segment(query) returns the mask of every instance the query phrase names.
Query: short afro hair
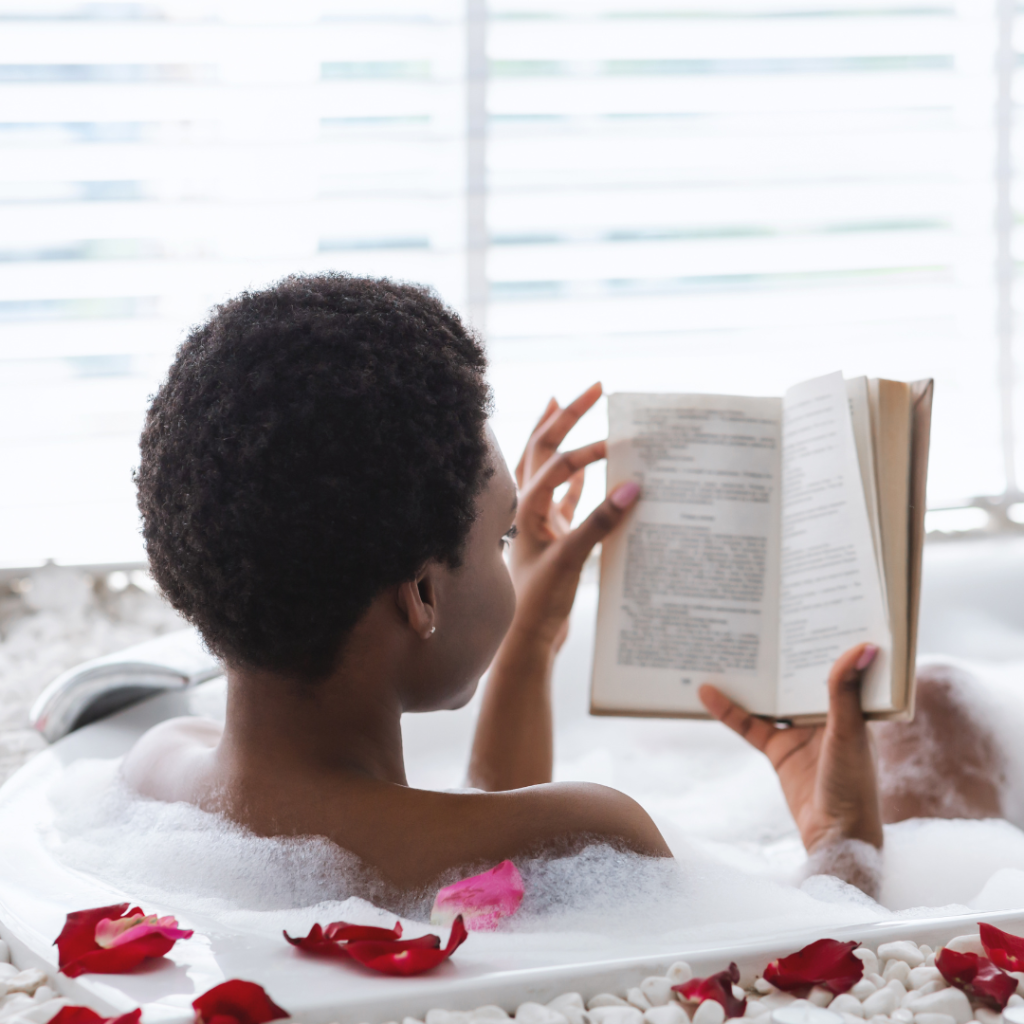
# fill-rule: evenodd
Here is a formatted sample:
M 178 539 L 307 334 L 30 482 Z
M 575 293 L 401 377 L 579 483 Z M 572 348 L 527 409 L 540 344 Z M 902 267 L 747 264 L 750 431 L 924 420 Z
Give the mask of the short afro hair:
M 135 479 L 152 577 L 169 602 L 196 626 L 210 650 L 231 666 L 273 671 L 295 679 L 322 680 L 336 664 L 346 635 L 384 588 L 412 579 L 430 559 L 458 568 L 480 492 L 492 470 L 484 425 L 491 407 L 483 348 L 458 317 L 427 289 L 391 281 L 330 273 L 292 276 L 265 290 L 247 292 L 217 307 L 207 321 L 190 332 L 151 403 L 141 438 L 141 461 Z

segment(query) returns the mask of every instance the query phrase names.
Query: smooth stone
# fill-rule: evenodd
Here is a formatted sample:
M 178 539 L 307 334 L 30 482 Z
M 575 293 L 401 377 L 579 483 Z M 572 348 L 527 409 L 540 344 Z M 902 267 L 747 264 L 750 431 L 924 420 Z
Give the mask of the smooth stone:
M 885 988 L 894 992 L 899 1003 L 907 994 L 909 992 L 902 982 L 897 978 L 893 978 L 887 982 Z
M 1024 972 L 1006 972 L 1016 979 L 1018 983 L 1017 992 L 1019 994 L 1024 994 Z
M 834 998 L 829 1006 L 831 1012 L 842 1014 L 845 1013 L 851 1014 L 860 1018 L 864 1017 L 864 1011 L 860 1001 L 856 996 L 852 995 L 848 992 L 839 995 Z
M 1003 1009 L 1002 1016 L 1003 1020 L 1010 1024 L 1024 1024 L 1024 1010 L 1018 1007 L 1008 1007 Z
M 644 1024 L 690 1024 L 690 1020 L 684 1009 L 676 1002 L 655 1006 L 645 1012 L 643 1018 Z
M 910 990 L 907 994 L 901 1001 L 901 1006 L 907 1007 L 918 998 L 945 990 L 948 986 L 944 978 L 940 977 L 926 983 L 919 988 Z
M 979 933 L 959 935 L 944 945 L 954 951 L 963 953 L 968 952 L 974 953 L 981 956 L 986 956 L 983 946 L 981 942 Z
M 10 963 L 0 963 L 0 980 L 6 981 L 9 978 L 17 976 L 20 972 L 20 971 Z
M 705 999 L 699 1005 L 695 1011 L 692 1018 L 693 1024 L 724 1024 L 725 1019 L 725 1011 L 722 1005 L 715 1000 Z
M 567 992 L 558 996 L 547 1004 L 550 1008 L 558 1010 L 563 1013 L 566 1008 L 577 1008 L 581 1010 L 585 1009 L 585 1004 L 581 995 L 577 992 Z
M 876 987 L 878 989 L 884 988 L 887 983 L 885 979 L 881 975 L 876 972 L 870 972 L 865 971 L 864 977 L 871 981 Z
M 914 1018 L 913 1012 L 905 1008 L 901 1008 L 894 1010 L 890 1016 L 892 1020 L 898 1022 L 898 1024 L 911 1024 Z
M 910 989 L 919 989 L 928 982 L 942 980 L 942 976 L 937 968 L 922 965 L 911 970 L 908 980 Z
M 625 1004 L 623 1005 L 605 1005 L 589 1010 L 587 1015 L 592 1024 L 641 1024 L 644 1015 L 634 1007 Z
M 753 997 L 748 997 L 744 1014 L 744 1018 L 751 1018 L 761 1016 L 769 1012 L 769 1008 L 764 1005 L 763 1001 Z
M 644 1012 L 653 1006 L 639 987 L 632 987 L 627 990 L 626 997 L 627 1002 Z
M 73 1005 L 71 1000 L 62 997 L 58 997 L 36 1005 L 29 1009 L 17 1015 L 14 1019 L 18 1024 L 22 1022 L 26 1024 L 46 1024 L 65 1006 Z
M 451 1011 L 440 1008 L 428 1010 L 425 1019 L 425 1024 L 469 1024 L 469 1013 L 465 1011 Z
M 747 993 L 742 987 L 734 983 L 731 987 L 733 997 L 741 1001 L 747 998 Z
M 28 968 L 11 977 L 3 979 L 9 993 L 25 993 L 31 995 L 42 985 L 46 983 L 47 977 L 43 971 L 36 968 Z
M 760 994 L 768 994 L 777 991 L 775 986 L 762 977 L 760 977 L 755 980 L 753 988 Z
M 777 991 L 764 997 L 761 1001 L 766 1008 L 773 1011 L 778 1008 L 784 1007 L 798 1001 L 796 997 L 789 993 Z
M 922 965 L 926 956 L 917 944 L 909 940 L 901 940 L 882 944 L 877 949 L 877 958 L 882 961 L 887 960 L 897 960 L 907 963 L 911 969 Z
M 9 948 L 6 942 L 0 939 L 0 962 L 8 964 L 10 963 L 10 953 Z
M 905 960 L 897 959 L 889 959 L 882 973 L 883 978 L 887 981 L 898 980 L 902 983 L 906 983 L 910 977 L 911 967 Z
M 48 985 L 44 984 L 35 991 L 33 998 L 35 1002 L 40 1003 L 57 998 L 58 993 Z
M 853 955 L 864 963 L 864 969 L 865 975 L 874 973 L 878 973 L 880 965 L 877 955 L 870 949 L 863 947 L 859 947 L 852 951 Z
M 864 1018 L 847 1012 L 843 1012 L 839 1015 L 843 1018 L 844 1024 L 862 1024 Z
M 939 1013 L 923 1013 L 915 1015 L 914 1020 L 915 1024 L 955 1024 L 955 1020 L 951 1015 Z
M 773 1010 L 772 1015 L 773 1024 L 842 1024 L 842 1017 L 833 1011 L 817 1006 L 807 1000 L 795 1000 L 792 1004 Z
M 1009 996 L 1007 1003 L 1007 1008 L 1011 1008 L 1015 1007 L 1024 1006 L 1024 999 L 1018 993 L 1014 993 Z
M 606 1007 L 621 1007 L 628 1006 L 627 1002 L 619 997 L 610 993 L 599 993 L 591 998 L 587 1003 L 587 1009 L 590 1010 Z
M 416 1018 L 408 1017 L 404 1017 L 402 1023 L 403 1024 L 425 1024 L 425 1022 L 420 1020 Z
M 946 1014 L 954 1018 L 955 1024 L 965 1024 L 973 1018 L 973 1011 L 966 995 L 958 989 L 952 988 L 946 988 L 940 991 L 917 997 L 909 1007 L 915 1014 L 915 1021 L 921 1014 Z
M 887 1016 L 900 1005 L 900 1000 L 893 989 L 886 987 L 879 990 L 864 1000 L 862 1007 L 865 1018 L 870 1018 L 877 1015 Z
M 684 961 L 677 961 L 671 965 L 666 975 L 673 985 L 683 984 L 693 978 L 693 973 L 689 964 Z
M 470 1011 L 470 1022 L 485 1021 L 507 1021 L 510 1019 L 508 1013 L 501 1007 L 491 1004 L 487 1004 Z
M 830 1006 L 835 997 L 834 993 L 823 986 L 814 986 L 811 990 L 807 997 L 808 1001 L 819 1007 L 825 1007 Z
M 849 994 L 860 1001 L 862 1001 L 874 993 L 877 989 L 873 982 L 866 978 L 862 978 L 849 989 L 847 994 Z
M 974 1010 L 976 1020 L 981 1024 L 1002 1024 L 1003 1020 L 1002 1014 L 987 1007 L 979 1007 Z
M 562 1012 L 535 1002 L 525 1002 L 516 1009 L 515 1019 L 518 1024 L 568 1024 L 568 1019 Z
M 0 1001 L 0 1021 L 14 1016 L 21 1012 L 32 1008 L 36 1006 L 29 995 L 20 992 L 7 995 Z
M 643 980 L 640 985 L 640 989 L 652 1007 L 663 1006 L 673 1002 L 673 995 L 672 982 L 667 977 L 651 976 Z

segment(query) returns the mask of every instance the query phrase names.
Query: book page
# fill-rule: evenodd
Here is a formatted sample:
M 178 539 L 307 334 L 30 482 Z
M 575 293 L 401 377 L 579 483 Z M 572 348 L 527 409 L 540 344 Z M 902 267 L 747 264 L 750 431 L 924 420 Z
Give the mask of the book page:
M 696 689 L 710 681 L 755 712 L 774 714 L 778 630 L 777 611 L 779 542 L 781 399 L 699 396 L 616 394 L 609 397 L 608 488 L 633 478 L 642 485 L 641 497 L 626 522 L 604 542 L 592 692 L 593 713 L 704 715 Z
M 880 577 L 884 578 L 884 566 L 876 468 L 874 436 L 868 378 L 863 376 L 845 380 L 850 406 L 852 425 L 865 501 L 871 528 L 876 563 Z M 883 596 L 888 617 L 887 594 Z
M 798 385 L 788 390 L 783 400 L 781 556 L 779 714 L 788 716 L 819 715 L 828 711 L 827 676 L 836 656 L 855 644 L 869 640 L 882 648 L 867 674 L 862 693 L 864 710 L 889 709 L 890 642 L 882 592 L 854 438 L 845 383 L 839 372 Z

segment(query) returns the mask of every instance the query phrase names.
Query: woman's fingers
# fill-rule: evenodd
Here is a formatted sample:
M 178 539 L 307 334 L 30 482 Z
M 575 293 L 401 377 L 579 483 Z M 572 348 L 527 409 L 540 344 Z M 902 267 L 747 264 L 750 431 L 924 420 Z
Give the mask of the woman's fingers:
M 556 398 L 552 397 L 547 404 L 543 413 L 532 430 L 527 444 L 516 467 L 515 474 L 517 485 L 522 488 L 528 455 L 531 451 L 531 443 L 534 437 L 559 408 Z
M 606 457 L 606 441 L 600 441 L 566 452 L 560 452 L 552 455 L 544 465 L 527 483 L 520 497 L 520 508 L 531 514 L 538 514 L 548 517 L 554 490 L 588 465 Z
M 556 405 L 551 415 L 537 427 L 527 444 L 523 463 L 524 477 L 527 481 L 534 471 L 544 465 L 583 415 L 595 404 L 602 394 L 602 387 L 600 383 L 595 383 L 564 408 L 560 408 Z
M 620 523 L 639 496 L 640 488 L 636 482 L 628 481 L 618 487 L 575 529 L 566 535 L 563 541 L 563 550 L 576 569 L 581 569 L 594 546 L 612 531 Z
M 828 681 L 829 697 L 829 721 L 838 734 L 842 735 L 860 731 L 865 727 L 860 697 L 862 675 L 878 653 L 878 646 L 866 642 L 849 649 L 836 660 L 830 672 Z
M 571 524 L 582 493 L 585 479 L 585 469 L 581 469 L 570 477 L 568 489 L 558 505 L 558 512 L 567 524 Z
M 715 687 L 705 683 L 698 689 L 698 696 L 710 714 L 737 733 L 758 750 L 764 752 L 767 745 L 778 731 L 774 725 L 751 714 L 735 703 Z

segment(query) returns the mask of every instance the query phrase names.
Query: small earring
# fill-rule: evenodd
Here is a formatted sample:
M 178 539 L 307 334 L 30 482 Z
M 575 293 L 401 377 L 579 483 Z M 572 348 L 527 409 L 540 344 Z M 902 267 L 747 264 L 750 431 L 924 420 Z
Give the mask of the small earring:
M 428 636 L 429 636 L 433 635 L 436 631 L 436 626 L 432 626 L 429 632 Z

